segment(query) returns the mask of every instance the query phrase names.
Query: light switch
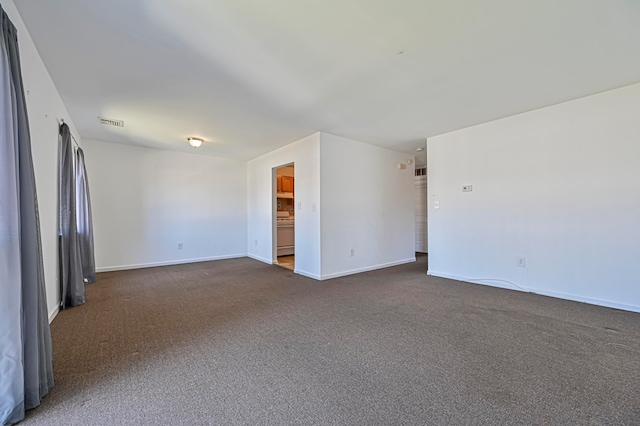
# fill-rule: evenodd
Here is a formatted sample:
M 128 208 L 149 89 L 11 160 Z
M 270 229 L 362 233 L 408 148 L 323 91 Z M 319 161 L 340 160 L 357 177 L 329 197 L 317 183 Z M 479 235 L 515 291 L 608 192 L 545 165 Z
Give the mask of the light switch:
M 434 209 L 438 209 L 440 208 L 440 204 L 439 201 L 435 201 L 434 204 Z
M 298 210 L 301 210 L 301 202 L 298 202 L 297 205 Z

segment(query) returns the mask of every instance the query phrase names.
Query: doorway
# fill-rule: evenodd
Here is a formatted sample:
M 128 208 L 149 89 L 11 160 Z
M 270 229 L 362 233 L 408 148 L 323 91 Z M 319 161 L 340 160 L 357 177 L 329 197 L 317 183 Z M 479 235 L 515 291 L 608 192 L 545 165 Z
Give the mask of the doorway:
M 295 268 L 295 167 L 293 162 L 279 167 L 274 168 L 273 178 L 274 178 L 273 186 L 275 190 L 274 205 L 274 226 L 275 230 L 274 234 L 274 263 L 280 266 L 293 271 Z

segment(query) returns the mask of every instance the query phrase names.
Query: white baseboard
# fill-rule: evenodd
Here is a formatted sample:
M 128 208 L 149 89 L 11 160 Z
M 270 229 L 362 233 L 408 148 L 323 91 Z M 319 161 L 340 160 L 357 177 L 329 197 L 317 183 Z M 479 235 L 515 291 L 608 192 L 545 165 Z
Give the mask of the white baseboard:
M 245 257 L 248 255 L 244 254 L 235 254 L 200 258 L 186 259 L 174 260 L 158 262 L 155 262 L 140 264 L 123 265 L 104 267 L 97 267 L 95 272 L 105 272 L 125 270 L 147 268 L 152 267 L 176 265 L 181 264 L 194 263 L 218 260 L 237 258 Z
M 416 261 L 416 257 L 397 261 L 365 267 L 331 274 L 325 275 L 319 275 L 299 269 L 294 269 L 294 273 L 310 278 L 321 281 L 359 273 L 395 266 Z M 259 256 L 248 254 L 248 257 L 269 264 L 277 264 L 277 261 L 273 261 Z
M 415 257 L 406 259 L 370 266 L 330 274 L 322 275 L 320 280 L 326 280 L 340 277 L 370 271 L 399 265 L 413 262 L 417 261 Z
M 311 273 L 298 269 L 294 269 L 294 273 L 310 278 L 317 280 L 321 280 L 321 277 L 318 275 Z
M 640 306 L 621 303 L 613 301 L 604 300 L 564 293 L 545 290 L 540 290 L 533 288 L 518 287 L 507 282 L 496 279 L 478 280 L 470 278 L 437 271 L 429 270 L 426 274 L 434 276 L 475 284 L 484 285 L 513 290 L 530 292 L 539 295 L 551 297 L 584 303 L 611 308 L 640 313 Z
M 56 317 L 60 310 L 60 306 L 58 304 L 53 310 L 49 312 L 49 324 L 51 324 L 51 323 L 55 317 Z
M 628 311 L 640 313 L 640 306 L 638 306 L 609 301 L 579 296 L 549 291 L 542 291 L 532 290 L 533 293 L 551 297 L 591 304 L 606 307 L 618 309 Z
M 526 292 L 530 292 L 531 290 L 520 285 L 504 280 L 497 279 L 493 279 L 478 280 L 462 276 L 432 270 L 428 270 L 427 273 L 428 275 L 460 281 L 470 283 L 483 285 Z
M 251 254 L 247 254 L 246 256 L 255 260 L 256 260 L 269 264 L 277 264 L 271 259 L 269 259 L 258 256 Z

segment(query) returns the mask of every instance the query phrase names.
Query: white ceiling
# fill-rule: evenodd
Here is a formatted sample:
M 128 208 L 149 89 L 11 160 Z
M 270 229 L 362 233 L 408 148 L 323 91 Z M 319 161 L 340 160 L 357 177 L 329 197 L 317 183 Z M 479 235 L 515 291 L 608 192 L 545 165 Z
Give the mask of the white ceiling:
M 15 0 L 17 6 L 82 138 L 200 153 L 245 161 L 319 130 L 409 153 L 424 145 L 427 137 L 640 81 L 640 2 L 632 0 L 325 0 L 319 1 L 265 0 Z M 125 128 L 120 129 L 99 124 L 97 116 L 125 120 Z M 201 136 L 207 141 L 195 152 L 186 142 L 186 136 Z

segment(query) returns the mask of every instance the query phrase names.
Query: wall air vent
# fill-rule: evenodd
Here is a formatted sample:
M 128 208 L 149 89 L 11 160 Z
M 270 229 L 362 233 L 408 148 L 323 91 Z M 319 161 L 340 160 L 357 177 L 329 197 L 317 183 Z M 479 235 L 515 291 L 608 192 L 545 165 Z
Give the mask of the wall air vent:
M 109 119 L 105 118 L 98 117 L 101 123 L 105 125 L 108 125 L 118 127 L 124 127 L 124 121 L 120 120 Z

